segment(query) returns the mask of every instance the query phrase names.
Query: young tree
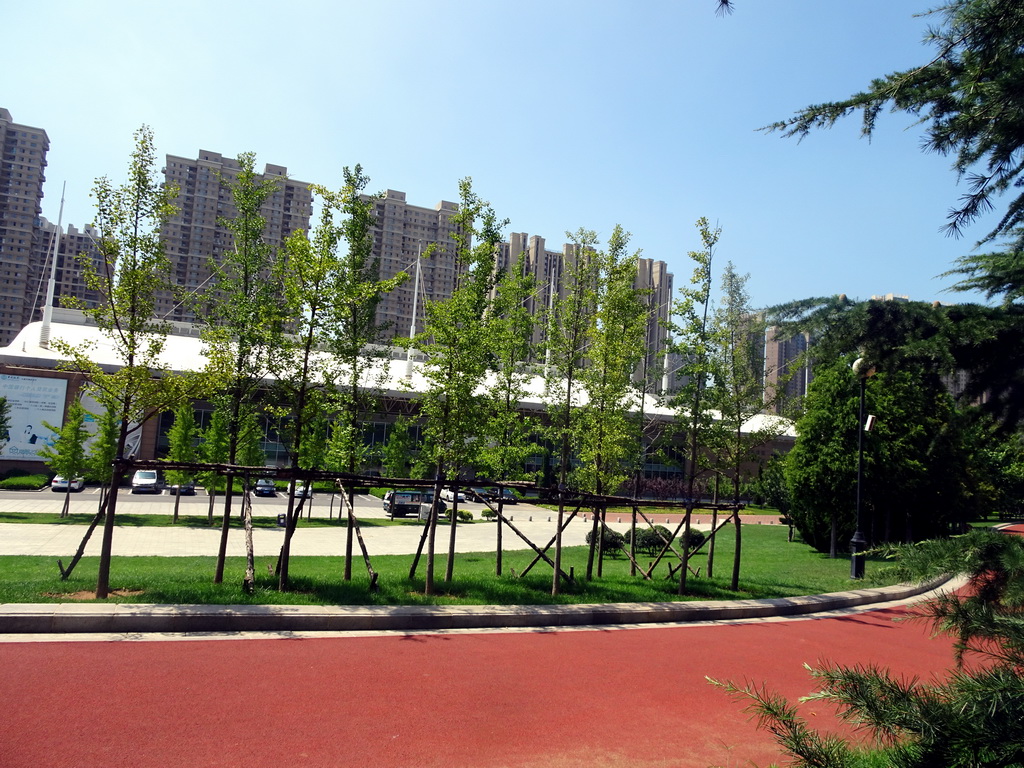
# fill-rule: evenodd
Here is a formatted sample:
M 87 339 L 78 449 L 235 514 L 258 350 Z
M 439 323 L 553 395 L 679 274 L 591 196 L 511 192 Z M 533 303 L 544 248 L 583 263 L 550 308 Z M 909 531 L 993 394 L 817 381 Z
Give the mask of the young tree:
M 44 421 L 43 425 L 55 433 L 54 445 L 45 446 L 38 452 L 55 474 L 64 477 L 68 482 L 68 489 L 60 516 L 65 518 L 69 512 L 71 482 L 85 470 L 86 464 L 85 442 L 90 435 L 85 425 L 87 413 L 77 397 L 72 400 L 65 414 L 63 426 L 57 427 Z
M 280 348 L 286 316 L 283 312 L 274 248 L 265 241 L 266 222 L 260 210 L 276 188 L 274 180 L 257 178 L 254 153 L 242 153 L 238 158 L 239 170 L 230 188 L 237 215 L 219 222 L 233 234 L 233 248 L 226 249 L 221 263 L 211 263 L 216 280 L 204 315 L 208 324 L 202 333 L 210 364 L 221 373 L 227 385 L 214 397 L 215 406 L 225 413 L 228 440 L 227 463 L 234 465 L 238 458 L 239 439 L 246 410 L 256 407 L 264 381 L 273 368 L 272 359 Z M 219 584 L 223 578 L 233 494 L 233 478 L 229 473 L 226 484 L 224 507 L 214 581 Z M 252 558 L 251 522 L 248 505 L 243 505 L 247 558 Z M 243 583 L 243 589 L 251 590 L 254 586 L 247 576 Z
M 213 379 L 193 373 L 172 373 L 161 359 L 168 327 L 154 319 L 156 293 L 167 284 L 168 264 L 159 235 L 161 225 L 172 213 L 176 188 L 165 186 L 157 177 L 152 133 L 145 125 L 137 131 L 125 185 L 115 186 L 105 177 L 97 180 L 93 193 L 97 208 L 96 221 L 98 262 L 83 256 L 79 261 L 87 287 L 103 297 L 96 307 L 79 306 L 111 343 L 120 367 L 111 373 L 95 361 L 91 344 L 69 344 L 54 339 L 53 346 L 69 359 L 68 367 L 84 373 L 95 398 L 105 410 L 113 413 L 119 429 L 109 493 L 96 520 L 88 530 L 70 566 L 61 573 L 66 578 L 80 558 L 91 532 L 102 514 L 104 523 L 97 582 L 97 598 L 107 598 L 118 488 L 125 474 L 124 456 L 129 436 L 151 417 L 200 392 Z
M 427 386 L 420 398 L 420 412 L 425 419 L 423 454 L 435 471 L 435 500 L 439 499 L 443 480 L 455 480 L 476 457 L 483 432 L 483 403 L 479 391 L 488 367 L 490 349 L 487 320 L 491 314 L 490 299 L 495 277 L 495 254 L 505 222 L 499 220 L 487 202 L 480 199 L 472 189 L 471 179 L 460 181 L 460 208 L 455 216 L 456 282 L 450 299 L 427 301 L 425 331 L 417 339 L 416 346 L 427 355 L 422 370 Z M 434 585 L 433 559 L 438 507 L 434 504 L 428 525 L 428 547 L 425 592 L 432 595 Z M 445 581 L 450 581 L 453 576 L 457 510 L 453 507 Z
M 336 433 L 336 447 L 345 446 L 346 455 L 336 457 L 346 472 L 355 473 L 367 456 L 364 434 L 365 416 L 377 407 L 381 391 L 389 373 L 390 359 L 388 348 L 380 342 L 388 325 L 377 322 L 376 311 L 383 297 L 401 285 L 409 276 L 402 271 L 391 278 L 381 279 L 379 260 L 373 256 L 373 207 L 378 196 L 364 194 L 369 180 L 357 164 L 353 169 L 343 168 L 343 188 L 331 197 L 335 208 L 342 217 L 336 231 L 345 247 L 344 254 L 334 253 L 335 261 L 329 319 L 326 330 L 326 344 L 338 365 L 332 407 L 337 416 L 332 425 L 332 433 Z M 354 515 L 353 490 L 349 487 L 344 580 L 351 580 L 353 540 L 358 525 Z
M 167 434 L 168 442 L 168 459 L 175 462 L 195 462 L 198 456 L 196 445 L 199 433 L 195 420 L 194 406 L 189 401 L 179 405 L 174 412 L 174 421 Z M 166 472 L 166 479 L 169 484 L 178 486 L 179 491 L 176 495 L 173 516 L 173 522 L 178 523 L 181 493 L 179 488 L 183 485 L 194 480 L 193 473 L 185 470 L 173 469 Z
M 310 468 L 323 466 L 327 430 L 326 413 L 336 414 L 332 430 L 333 460 L 354 473 L 363 454 L 363 416 L 374 396 L 375 386 L 387 372 L 387 362 L 381 353 L 373 351 L 382 329 L 376 324 L 376 308 L 382 296 L 405 280 L 404 273 L 388 280 L 379 280 L 379 266 L 372 256 L 373 199 L 362 194 L 368 181 L 359 165 L 353 170 L 343 169 L 344 187 L 338 192 L 314 186 L 321 201 L 321 217 L 311 237 L 296 232 L 287 242 L 283 280 L 290 313 L 296 318 L 294 334 L 278 378 L 288 392 L 292 410 L 289 426 L 293 468 Z M 294 501 L 291 493 L 279 574 L 279 588 L 287 588 L 290 543 L 298 517 Z M 346 578 L 351 579 L 351 549 L 354 521 L 350 513 L 346 557 Z M 338 251 L 343 243 L 348 247 L 344 255 Z M 347 449 L 347 456 L 337 456 L 341 448 Z M 320 353 L 323 347 L 330 351 L 329 357 Z M 318 424 L 319 435 L 310 429 Z
M 580 380 L 587 356 L 587 348 L 596 316 L 596 290 L 599 266 L 596 257 L 596 233 L 581 229 L 574 233 L 566 233 L 573 241 L 563 260 L 564 270 L 558 282 L 559 294 L 553 301 L 545 319 L 546 334 L 545 347 L 545 389 L 549 419 L 549 437 L 559 452 L 558 479 L 559 506 L 557 519 L 552 587 L 552 596 L 557 596 L 561 589 L 562 530 L 565 523 L 564 495 L 570 484 L 571 463 L 579 443 L 579 425 L 573 414 L 579 404 L 582 385 Z
M 702 217 L 696 223 L 703 246 L 700 251 L 692 251 L 688 254 L 695 265 L 689 286 L 681 288 L 679 298 L 674 302 L 671 328 L 673 335 L 668 344 L 669 351 L 680 356 L 682 363 L 676 375 L 685 382 L 674 399 L 678 422 L 684 427 L 688 447 L 686 479 L 687 489 L 686 511 L 682 522 L 683 536 L 688 539 L 697 492 L 697 479 L 701 471 L 701 441 L 711 420 L 706 404 L 705 391 L 711 370 L 709 354 L 708 323 L 711 301 L 713 255 L 721 233 L 720 228 L 711 228 L 707 219 Z M 678 588 L 679 594 L 685 594 L 690 549 L 684 546 Z
M 209 421 L 205 429 L 201 430 L 198 454 L 201 461 L 208 464 L 223 464 L 227 462 L 229 448 L 228 419 L 225 413 L 221 409 L 216 409 L 211 413 Z M 213 517 L 215 497 L 218 492 L 226 487 L 226 478 L 221 473 L 211 469 L 200 472 L 199 479 L 209 496 L 208 511 L 209 523 L 213 525 Z
M 645 342 L 647 316 L 640 291 L 635 287 L 639 253 L 627 254 L 630 235 L 616 225 L 609 240 L 607 250 L 594 253 L 597 268 L 594 295 L 595 318 L 589 329 L 586 354 L 590 363 L 580 372 L 580 381 L 586 393 L 586 403 L 579 408 L 578 468 L 574 476 L 577 487 L 600 495 L 616 492 L 628 476 L 632 465 L 631 459 L 639 449 L 632 415 L 638 403 L 639 391 L 632 379 L 646 353 Z M 603 543 L 603 536 L 598 534 L 603 510 L 595 510 L 587 567 L 587 579 L 593 578 L 595 551 Z
M 760 416 L 765 406 L 764 398 L 762 342 L 766 325 L 762 315 L 753 311 L 746 288 L 749 275 L 738 275 L 730 261 L 722 273 L 722 299 L 715 312 L 709 337 L 711 342 L 710 357 L 713 384 L 708 391 L 708 404 L 719 412 L 719 418 L 710 431 L 708 445 L 718 472 L 731 478 L 734 509 L 735 543 L 731 589 L 737 591 L 741 556 L 741 526 L 738 508 L 744 467 L 758 459 L 756 449 L 781 433 L 783 426 L 781 419 Z M 709 548 L 709 572 L 712 554 Z
M 86 473 L 87 478 L 100 482 L 102 491 L 101 502 L 109 488 L 112 467 L 116 454 L 119 429 L 119 424 L 113 411 L 101 408 L 96 418 L 97 430 L 92 442 L 87 456 Z
M 526 304 L 535 289 L 534 278 L 526 272 L 524 260 L 520 259 L 499 275 L 495 288 L 488 331 L 492 355 L 487 395 L 487 419 L 484 426 L 485 442 L 479 449 L 478 463 L 492 480 L 521 480 L 525 473 L 525 461 L 538 449 L 531 438 L 539 426 L 534 418 L 525 417 L 519 407 L 527 392 L 532 375 L 530 364 L 534 352 L 532 342 L 534 319 Z M 496 574 L 500 576 L 502 571 L 503 495 L 498 497 L 498 515 L 496 523 Z
M 389 425 L 387 437 L 381 452 L 383 474 L 387 477 L 397 478 L 410 477 L 412 453 L 415 447 L 410 431 L 410 424 L 407 418 L 399 417 L 393 424 Z

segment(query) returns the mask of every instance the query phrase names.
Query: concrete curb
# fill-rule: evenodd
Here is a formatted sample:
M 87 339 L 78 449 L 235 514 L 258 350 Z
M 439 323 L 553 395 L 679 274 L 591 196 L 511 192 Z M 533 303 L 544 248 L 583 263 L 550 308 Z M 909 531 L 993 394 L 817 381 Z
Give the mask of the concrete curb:
M 888 587 L 789 598 L 756 600 L 594 604 L 559 606 L 340 606 L 188 605 L 105 603 L 0 604 L 0 634 L 195 632 L 324 631 L 355 631 L 475 629 L 620 625 L 725 620 L 805 615 L 911 598 L 932 590 L 947 580 L 939 579 L 923 584 L 904 584 Z

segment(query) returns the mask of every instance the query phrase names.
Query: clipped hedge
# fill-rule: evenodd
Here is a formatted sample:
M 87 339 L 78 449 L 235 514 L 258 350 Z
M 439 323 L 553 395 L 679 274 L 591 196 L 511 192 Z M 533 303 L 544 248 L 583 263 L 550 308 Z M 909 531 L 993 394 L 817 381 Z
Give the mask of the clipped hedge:
M 626 540 L 623 534 L 609 528 L 603 529 L 602 544 L 602 551 L 616 556 L 620 551 L 624 549 Z M 591 545 L 593 530 L 589 530 L 586 535 L 586 541 L 587 545 Z
M 42 489 L 49 485 L 51 479 L 50 476 L 43 474 L 37 474 L 33 475 L 21 475 L 10 477 L 0 481 L 0 489 L 20 491 L 33 491 Z

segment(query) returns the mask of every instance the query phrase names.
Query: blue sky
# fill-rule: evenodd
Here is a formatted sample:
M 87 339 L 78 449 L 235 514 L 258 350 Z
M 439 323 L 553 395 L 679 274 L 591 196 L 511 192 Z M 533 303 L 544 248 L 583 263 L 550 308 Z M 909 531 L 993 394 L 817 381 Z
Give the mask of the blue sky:
M 195 157 L 202 148 L 230 156 L 253 150 L 259 161 L 285 165 L 293 178 L 338 187 L 343 166 L 362 163 L 374 190 L 401 189 L 418 206 L 457 199 L 457 181 L 467 175 L 513 231 L 545 236 L 549 248 L 560 248 L 566 231 L 586 227 L 606 237 L 619 222 L 645 256 L 668 261 L 679 285 L 690 278 L 688 252 L 701 246 L 694 223 L 702 215 L 723 228 L 715 264 L 750 273 L 749 291 L 756 306 L 842 292 L 856 299 L 891 292 L 922 300 L 963 301 L 965 297 L 944 292 L 951 280 L 935 278 L 988 231 L 982 221 L 958 241 L 939 232 L 949 208 L 963 192 L 946 158 L 920 152 L 920 132 L 905 115 L 887 115 L 872 142 L 859 137 L 859 117 L 799 142 L 756 130 L 804 106 L 850 95 L 881 74 L 925 63 L 932 50 L 921 43 L 929 21 L 913 15 L 930 7 L 926 0 L 738 0 L 733 16 L 716 17 L 714 0 L 615 2 L 608 0 L 347 0 L 241 1 L 38 0 L 32 3 L 3 2 L 6 66 L 0 69 L 0 102 L 18 122 L 45 128 L 50 139 L 43 215 L 56 221 L 62 182 L 68 182 L 64 221 L 83 226 L 93 215 L 88 191 L 97 175 L 122 179 L 134 130 L 143 122 L 154 128 L 159 152 Z

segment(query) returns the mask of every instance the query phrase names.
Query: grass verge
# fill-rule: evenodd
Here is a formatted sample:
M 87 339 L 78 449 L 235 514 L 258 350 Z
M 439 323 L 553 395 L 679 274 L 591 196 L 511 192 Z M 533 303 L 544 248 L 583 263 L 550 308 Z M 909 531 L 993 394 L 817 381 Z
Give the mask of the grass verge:
M 563 584 L 561 596 L 551 599 L 551 568 L 541 561 L 524 577 L 519 576 L 533 558 L 533 551 L 505 551 L 502 576 L 495 576 L 495 553 L 457 554 L 452 583 L 436 582 L 438 594 L 430 597 L 423 595 L 425 560 L 421 560 L 416 579 L 407 578 L 412 555 L 372 557 L 372 565 L 380 574 L 378 591 L 369 591 L 369 580 L 360 558 L 353 565 L 354 580 L 344 583 L 342 557 L 292 557 L 290 568 L 292 591 L 279 593 L 273 573 L 277 555 L 256 557 L 257 591 L 252 597 L 241 592 L 244 558 L 228 559 L 223 585 L 213 585 L 214 557 L 114 557 L 111 569 L 111 589 L 124 593 L 110 599 L 126 602 L 204 604 L 396 605 L 479 604 L 526 605 L 724 599 L 774 598 L 831 592 L 889 583 L 874 560 L 868 559 L 869 580 L 850 582 L 848 558 L 829 559 L 801 543 L 787 543 L 784 527 L 751 526 L 744 528 L 740 590 L 728 590 L 732 567 L 732 530 L 720 533 L 712 578 L 707 577 L 707 555 L 703 551 L 690 561 L 703 576 L 688 578 L 688 593 L 683 599 L 676 595 L 677 582 L 666 578 L 667 568 L 663 563 L 650 581 L 630 576 L 628 558 L 606 558 L 601 578 L 585 581 L 587 549 L 581 546 L 563 550 L 563 569 L 575 571 L 575 582 Z M 0 602 L 59 602 L 86 597 L 95 588 L 98 558 L 84 557 L 69 581 L 61 582 L 55 557 L 5 556 L 0 558 Z M 445 556 L 436 557 L 435 574 L 444 574 Z

